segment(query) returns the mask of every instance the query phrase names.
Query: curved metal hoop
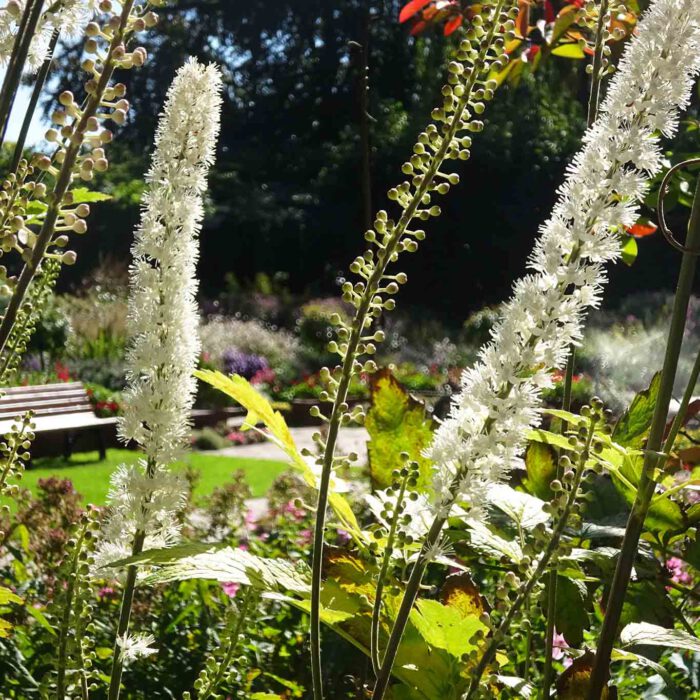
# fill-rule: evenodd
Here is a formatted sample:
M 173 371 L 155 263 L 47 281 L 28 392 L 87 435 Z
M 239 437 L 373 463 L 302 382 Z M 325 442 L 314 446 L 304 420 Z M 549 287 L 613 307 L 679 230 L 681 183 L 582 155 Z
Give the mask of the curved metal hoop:
M 700 164 L 700 158 L 693 158 L 682 162 L 672 167 L 666 174 L 662 181 L 659 192 L 658 211 L 659 226 L 664 237 L 671 246 L 683 253 L 695 256 L 700 256 L 700 249 L 691 249 L 679 243 L 667 225 L 665 217 L 665 206 L 664 201 L 667 194 L 671 178 L 676 171 L 692 165 Z

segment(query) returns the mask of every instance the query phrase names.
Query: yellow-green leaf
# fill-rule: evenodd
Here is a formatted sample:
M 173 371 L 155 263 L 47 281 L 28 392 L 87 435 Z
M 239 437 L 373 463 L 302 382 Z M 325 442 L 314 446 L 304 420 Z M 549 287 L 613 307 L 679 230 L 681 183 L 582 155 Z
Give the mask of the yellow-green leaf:
M 23 604 L 23 599 L 9 589 L 5 587 L 0 586 L 0 605 L 5 605 L 9 603 Z
M 573 59 L 581 59 L 585 58 L 585 53 L 578 43 L 565 43 L 553 48 L 551 54 L 561 57 Z
M 261 394 L 243 377 L 235 375 L 229 377 L 218 371 L 206 370 L 196 370 L 195 376 L 231 397 L 248 411 L 246 423 L 252 426 L 261 421 L 269 431 L 271 440 L 287 454 L 293 467 L 299 471 L 307 484 L 313 488 L 317 488 L 317 478 L 310 466 L 299 452 L 289 429 L 281 413 L 275 411 L 269 401 Z M 347 500 L 337 493 L 331 490 L 328 501 L 342 525 L 352 536 L 359 537 L 361 532 L 355 516 Z

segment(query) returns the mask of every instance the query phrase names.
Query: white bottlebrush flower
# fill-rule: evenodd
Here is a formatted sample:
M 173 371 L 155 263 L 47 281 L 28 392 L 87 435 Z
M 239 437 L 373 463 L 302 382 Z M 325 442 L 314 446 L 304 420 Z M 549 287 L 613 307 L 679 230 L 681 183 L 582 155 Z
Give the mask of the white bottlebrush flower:
M 203 213 L 202 197 L 206 187 L 206 174 L 213 160 L 219 125 L 221 81 L 219 69 L 190 59 L 178 72 L 170 88 L 156 135 L 156 147 L 147 182 L 143 213 L 132 250 L 134 261 L 131 271 L 128 322 L 130 341 L 127 357 L 127 389 L 123 395 L 124 415 L 119 424 L 121 438 L 139 443 L 146 457 L 139 465 L 122 466 L 114 473 L 108 500 L 110 512 L 103 527 L 102 538 L 95 557 L 96 568 L 132 555 L 136 533 L 144 536 L 143 549 L 171 546 L 179 536 L 178 514 L 184 502 L 185 489 L 181 479 L 166 468 L 181 454 L 190 434 L 189 414 L 194 401 L 195 381 L 192 375 L 199 353 L 195 268 L 198 255 L 197 237 Z
M 150 461 L 166 465 L 176 459 L 187 442 L 190 429 L 189 414 L 193 404 L 196 383 L 193 374 L 199 353 L 196 266 L 198 255 L 197 235 L 201 224 L 207 172 L 213 161 L 220 120 L 221 88 L 220 72 L 214 65 L 204 66 L 191 58 L 179 71 L 169 91 L 156 136 L 156 148 L 151 168 L 146 176 L 147 186 L 141 223 L 134 242 L 128 315 L 130 342 L 127 354 L 127 389 L 124 395 L 124 416 L 120 423 L 120 433 L 124 440 L 133 440 L 141 446 Z
M 117 639 L 117 643 L 121 650 L 121 657 L 124 663 L 157 653 L 157 648 L 154 647 L 155 641 L 154 637 L 149 634 L 135 634 L 131 635 L 125 634 Z
M 58 2 L 47 3 L 48 7 L 40 16 L 27 56 L 27 66 L 29 70 L 37 70 L 47 57 L 51 37 L 54 31 L 59 31 L 63 37 L 76 38 L 94 15 L 98 4 L 97 0 L 63 0 Z M 10 0 L 0 11 L 0 66 L 7 64 L 11 55 L 23 13 L 27 4 L 27 0 Z
M 465 372 L 448 419 L 440 426 L 428 454 L 436 465 L 436 513 L 445 516 L 454 500 L 464 500 L 476 510 L 485 502 L 488 485 L 505 478 L 512 469 L 520 466 L 525 434 L 539 419 L 541 390 L 552 385 L 552 370 L 564 367 L 569 345 L 580 341 L 586 311 L 597 306 L 606 280 L 605 265 L 619 257 L 619 231 L 637 220 L 639 203 L 646 191 L 649 178 L 662 169 L 658 133 L 668 136 L 676 130 L 679 109 L 687 105 L 693 80 L 700 67 L 700 3 L 696 0 L 655 0 L 640 23 L 638 35 L 631 40 L 612 81 L 598 120 L 585 136 L 583 148 L 570 167 L 551 219 L 545 224 L 529 262 L 530 273 L 515 284 L 513 296 L 505 306 L 490 343 L 482 349 L 477 365 Z

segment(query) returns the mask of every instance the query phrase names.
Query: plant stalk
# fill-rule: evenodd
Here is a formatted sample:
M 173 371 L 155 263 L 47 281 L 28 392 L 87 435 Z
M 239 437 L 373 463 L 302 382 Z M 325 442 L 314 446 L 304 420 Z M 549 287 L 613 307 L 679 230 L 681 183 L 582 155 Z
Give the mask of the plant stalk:
M 10 172 L 15 173 L 22 157 L 23 152 L 30 126 L 40 97 L 53 61 L 53 56 L 59 36 L 59 32 L 54 30 L 48 49 L 47 57 L 43 63 L 36 79 L 31 96 L 16 143 L 12 161 L 10 167 Z
M 687 252 L 683 255 L 679 274 L 660 385 L 647 444 L 647 450 L 634 503 L 631 511 L 607 602 L 605 615 L 592 671 L 588 696 L 589 700 L 599 700 L 609 677 L 610 658 L 616 636 L 623 605 L 645 519 L 656 487 L 654 472 L 660 461 L 658 454 L 662 447 L 669 406 L 672 394 L 683 337 L 688 307 L 696 269 L 697 261 L 695 254 Z M 700 249 L 700 182 L 699 178 L 694 199 L 686 243 L 686 247 L 691 250 Z
M 50 197 L 48 209 L 30 258 L 22 270 L 5 313 L 0 324 L 0 353 L 4 352 L 7 341 L 20 308 L 31 282 L 37 271 L 51 242 L 61 205 L 72 181 L 73 169 L 82 145 L 82 139 L 78 139 L 76 143 L 71 142 L 67 149 L 54 189 Z M 119 27 L 112 38 L 102 73 L 94 93 L 90 95 L 82 115 L 74 130 L 78 134 L 85 134 L 88 120 L 97 112 L 105 90 L 115 70 L 114 51 L 124 42 L 127 25 L 135 0 L 124 0 Z
M 8 122 L 30 46 L 43 8 L 44 0 L 30 0 L 25 7 L 15 40 L 10 60 L 0 93 L 0 148 L 3 144 Z
M 579 456 L 572 485 L 563 511 L 544 552 L 541 557 L 534 572 L 516 598 L 505 616 L 492 636 L 487 647 L 471 677 L 469 688 L 463 700 L 471 700 L 478 687 L 484 672 L 495 656 L 499 645 L 504 637 L 517 613 L 530 596 L 535 586 L 547 569 L 552 558 L 556 553 L 562 536 L 567 525 L 578 494 L 586 463 L 589 457 L 594 436 L 596 423 L 595 419 L 590 419 L 589 430 L 585 445 Z
M 599 15 L 596 30 L 596 39 L 587 116 L 587 127 L 591 129 L 598 116 L 603 75 L 602 74 L 603 51 L 605 43 L 605 18 L 608 12 L 609 0 L 600 0 Z M 544 700 L 549 697 L 552 680 L 553 647 L 555 622 L 554 620 L 557 601 L 558 573 L 555 568 L 549 574 L 546 614 L 545 660 L 543 674 L 541 693 L 540 697 Z M 568 413 L 571 409 L 571 400 L 573 379 L 575 363 L 575 348 L 572 344 L 567 359 L 562 409 Z M 562 430 L 567 426 L 562 425 Z
M 342 366 L 341 375 L 330 418 L 321 474 L 319 482 L 313 545 L 310 614 L 310 636 L 313 700 L 323 700 L 321 653 L 321 630 L 320 621 L 323 554 L 330 481 L 340 423 L 346 407 L 345 403 L 357 356 L 357 351 L 373 299 L 380 286 L 385 271 L 394 253 L 398 252 L 402 238 L 420 205 L 423 197 L 430 189 L 460 124 L 480 74 L 479 70 L 473 70 L 465 87 L 464 95 L 460 98 L 447 131 L 442 136 L 441 144 L 430 162 L 428 169 L 392 232 L 392 236 L 378 257 L 377 263 L 367 281 L 365 290 L 356 311 Z M 494 22 L 483 42 L 476 65 L 483 64 L 494 39 L 498 22 Z M 494 9 L 496 13 L 500 13 L 506 0 L 499 0 Z M 393 662 L 392 658 L 388 664 L 389 670 Z

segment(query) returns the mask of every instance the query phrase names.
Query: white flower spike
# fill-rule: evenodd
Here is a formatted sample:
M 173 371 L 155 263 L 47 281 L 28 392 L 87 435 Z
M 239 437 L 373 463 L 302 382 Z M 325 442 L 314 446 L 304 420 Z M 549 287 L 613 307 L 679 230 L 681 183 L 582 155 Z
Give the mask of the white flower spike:
M 436 465 L 434 513 L 444 515 L 455 501 L 467 501 L 476 512 L 486 500 L 488 485 L 505 479 L 512 470 L 520 466 L 526 431 L 539 421 L 542 389 L 552 385 L 552 372 L 565 364 L 569 345 L 580 340 L 585 313 L 598 305 L 606 279 L 605 266 L 620 257 L 619 231 L 634 223 L 650 177 L 662 170 L 659 134 L 672 135 L 677 127 L 679 110 L 687 105 L 695 76 L 700 69 L 700 2 L 696 0 L 656 0 L 646 13 L 624 55 L 595 125 L 585 134 L 583 147 L 571 166 L 550 220 L 545 224 L 529 262 L 530 273 L 519 280 L 488 345 L 483 348 L 476 366 L 466 371 L 448 419 L 440 426 L 428 454 Z M 459 474 L 457 494 L 452 483 Z

